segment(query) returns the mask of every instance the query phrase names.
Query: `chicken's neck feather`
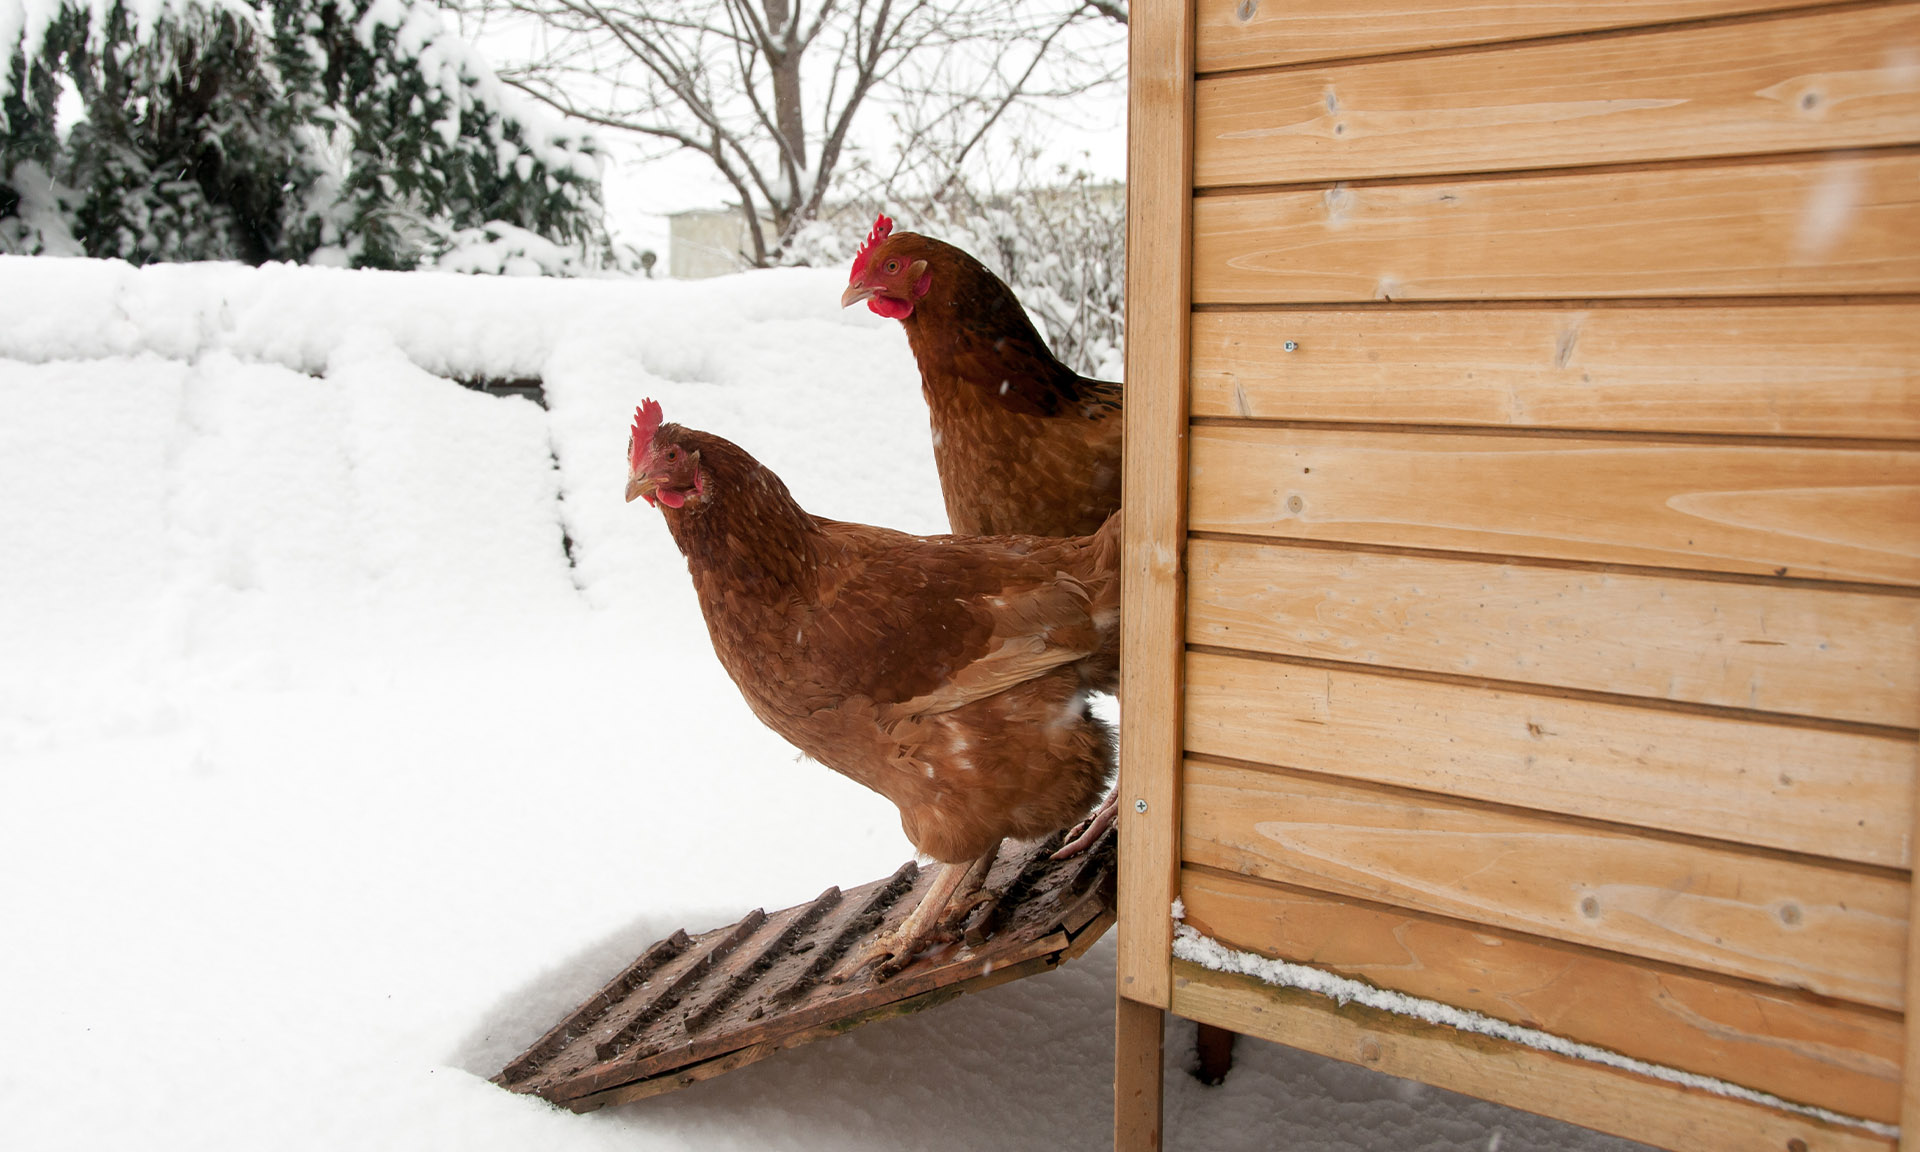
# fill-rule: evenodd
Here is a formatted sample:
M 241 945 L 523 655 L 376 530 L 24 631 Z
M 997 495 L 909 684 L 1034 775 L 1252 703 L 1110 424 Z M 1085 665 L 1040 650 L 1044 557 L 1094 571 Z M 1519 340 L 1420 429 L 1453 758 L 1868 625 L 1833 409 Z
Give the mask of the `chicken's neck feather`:
M 922 376 L 923 389 L 937 421 L 963 407 L 1012 429 L 1032 421 L 1102 419 L 1110 406 L 1104 393 L 1116 387 L 1081 377 L 1055 357 L 1011 292 L 994 280 L 969 290 L 943 296 L 937 288 L 903 324 Z
M 665 509 L 668 527 L 699 585 L 704 578 L 724 580 L 733 592 L 776 602 L 812 598 L 817 581 L 821 534 L 815 519 L 796 503 L 781 479 L 739 447 L 719 437 L 702 434 L 696 445 L 708 478 L 707 497 L 682 509 Z

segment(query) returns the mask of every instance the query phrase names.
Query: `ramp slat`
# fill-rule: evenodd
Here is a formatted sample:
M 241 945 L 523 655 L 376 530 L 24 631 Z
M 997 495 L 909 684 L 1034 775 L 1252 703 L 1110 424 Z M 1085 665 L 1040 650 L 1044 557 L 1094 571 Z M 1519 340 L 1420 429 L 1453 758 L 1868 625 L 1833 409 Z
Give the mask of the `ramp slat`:
M 757 910 L 738 923 L 697 935 L 679 931 L 647 948 L 628 968 L 502 1070 L 494 1082 L 581 1111 L 667 1092 L 859 1025 L 932 1007 L 958 995 L 1048 970 L 1086 950 L 1112 923 L 1117 837 L 1111 829 L 1087 851 L 1064 861 L 1049 859 L 1062 837 L 1005 847 L 986 884 L 1003 896 L 961 928 L 960 940 L 928 950 L 893 977 L 879 982 L 861 964 L 874 937 L 905 919 L 931 884 L 935 873 L 909 862 L 889 877 L 846 891 L 831 887 L 814 901 L 770 914 Z

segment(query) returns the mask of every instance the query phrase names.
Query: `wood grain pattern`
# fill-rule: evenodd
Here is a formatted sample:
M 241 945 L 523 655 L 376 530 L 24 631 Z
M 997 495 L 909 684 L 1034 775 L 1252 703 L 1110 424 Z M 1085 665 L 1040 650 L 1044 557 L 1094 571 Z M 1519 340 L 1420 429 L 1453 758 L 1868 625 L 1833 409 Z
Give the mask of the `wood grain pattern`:
M 1418 1022 L 1354 1004 L 1341 1005 L 1312 993 L 1263 985 L 1249 977 L 1213 972 L 1184 961 L 1175 961 L 1173 1011 L 1187 1017 L 1351 1063 L 1663 1147 L 1694 1152 L 1752 1152 L 1756 1149 L 1804 1149 L 1808 1152 L 1891 1152 L 1895 1141 L 1863 1129 L 1832 1124 L 1591 1063 Z
M 1803 861 L 1644 836 L 1623 831 L 1313 778 L 1189 761 L 1184 775 L 1183 852 L 1190 863 L 1759 981 L 1897 1011 L 1902 1007 L 1909 894 L 1906 881 Z
M 1915 939 L 1911 924 L 1920 924 L 1920 885 L 1915 885 L 1908 914 L 1907 945 L 1907 1067 L 1901 1078 L 1901 1131 L 1920 1134 L 1920 1004 L 1914 1003 L 1914 989 L 1920 989 L 1920 939 Z M 1914 835 L 1920 835 L 1920 812 L 1914 812 Z
M 1680 971 L 1630 963 L 1616 957 L 1260 883 L 1189 869 L 1181 877 L 1187 924 L 1233 948 L 1323 969 L 1380 987 L 1448 1004 L 1653 1063 L 1679 1067 L 1806 1104 L 1887 1123 L 1898 1123 L 1904 1028 L 1886 1015 Z
M 1135 899 L 1123 909 L 1122 974 L 1133 944 L 1143 974 L 1166 921 L 1161 885 L 1176 812 L 1189 920 L 1227 940 L 1857 1115 L 1920 1125 L 1920 1055 L 1902 1065 L 1914 891 L 1908 880 L 1920 752 L 1920 518 L 1920 446 L 1920 366 L 1920 70 L 1920 3 L 1832 6 L 1741 0 L 1414 4 L 1401 0 L 1197 0 L 1193 31 L 1149 0 L 1203 78 L 1188 92 L 1159 31 L 1156 63 L 1134 71 L 1160 121 L 1136 119 L 1132 143 L 1141 323 L 1130 320 L 1128 514 L 1245 540 L 1192 539 L 1184 574 L 1159 528 L 1129 537 L 1146 601 L 1187 612 L 1185 668 L 1170 670 L 1160 614 L 1143 621 L 1130 756 L 1176 736 L 1200 758 L 1128 778 L 1156 792 L 1139 829 Z M 1677 1149 L 1863 1152 L 1891 1139 L 1180 965 L 1159 1004 L 1196 1019 Z M 1143 373 L 1163 380 L 1160 349 L 1190 355 L 1190 415 L 1152 396 L 1156 433 L 1137 430 L 1135 344 Z M 1201 306 L 1178 337 L 1162 331 L 1168 307 Z M 1178 183 L 1203 190 L 1174 215 Z M 1165 260 L 1177 230 L 1191 264 Z
M 1511 805 L 1887 867 L 1908 866 L 1912 794 L 1920 748 L 1913 740 L 1846 734 L 1528 694 L 1196 652 L 1189 656 L 1185 722 L 1188 747 L 1195 752 Z
M 1915 885 L 1910 910 L 1910 924 L 1905 961 L 1908 994 L 1905 1022 L 1905 1065 L 1901 1084 L 1900 1121 L 1904 1133 L 1920 1132 L 1920 1004 L 1915 1003 L 1914 989 L 1920 989 L 1920 939 L 1915 938 L 1911 925 L 1920 922 L 1920 885 Z M 1920 836 L 1920 812 L 1916 812 L 1915 834 Z
M 1198 70 L 1206 72 L 1561 35 L 1812 5 L 1812 0 L 1558 0 L 1517 5 L 1506 0 L 1458 0 L 1444 5 L 1402 0 L 1198 0 Z
M 1116 999 L 1114 1097 L 1114 1148 L 1119 1152 L 1159 1149 L 1163 1127 L 1162 1092 L 1165 1010 L 1120 996 Z
M 1912 585 L 1920 582 L 1920 452 L 1456 434 L 1387 434 L 1291 428 L 1197 426 L 1192 430 L 1189 526 L 1196 530 L 1698 569 Z
M 1210 78 L 1196 85 L 1195 186 L 1214 187 L 1636 162 L 1910 143 L 1920 139 L 1920 70 L 1901 62 L 1920 55 L 1920 7 L 1911 4 L 1652 31 L 1639 35 L 1549 42 L 1478 52 Z
M 950 986 L 923 993 L 907 1000 L 878 1005 L 848 1017 L 763 1041 L 653 1077 L 560 1103 L 572 1112 L 583 1113 L 662 1095 L 724 1074 L 781 1052 L 843 1035 L 857 1026 L 911 1014 L 947 1002 L 961 994 L 963 990 Z M 1057 967 L 1057 957 L 1040 956 L 977 976 L 964 991 L 981 991 Z
M 1336 309 L 1198 313 L 1193 317 L 1191 410 L 1194 416 L 1758 435 L 1911 438 L 1920 436 L 1920 305 L 1854 303 L 1845 305 L 1655 308 Z
M 1193 300 L 1212 304 L 1327 303 L 1373 300 L 1560 299 L 1914 292 L 1920 280 L 1920 157 L 1902 153 L 1728 165 L 1351 186 L 1200 197 L 1193 209 Z
M 1189 543 L 1189 643 L 1219 647 L 1890 726 L 1920 729 L 1920 598 L 1810 588 L 1667 578 L 1626 573 L 1197 539 Z
M 1123 696 L 1136 704 L 1122 712 L 1118 792 L 1120 836 L 1118 992 L 1129 999 L 1164 1009 L 1168 1000 L 1171 927 L 1168 913 L 1178 881 L 1177 818 L 1181 737 L 1178 727 L 1185 591 L 1182 564 L 1186 513 L 1189 277 L 1192 14 L 1188 4 L 1150 0 L 1134 10 L 1130 50 L 1130 133 L 1126 347 L 1127 404 L 1123 471 L 1123 608 L 1121 630 Z

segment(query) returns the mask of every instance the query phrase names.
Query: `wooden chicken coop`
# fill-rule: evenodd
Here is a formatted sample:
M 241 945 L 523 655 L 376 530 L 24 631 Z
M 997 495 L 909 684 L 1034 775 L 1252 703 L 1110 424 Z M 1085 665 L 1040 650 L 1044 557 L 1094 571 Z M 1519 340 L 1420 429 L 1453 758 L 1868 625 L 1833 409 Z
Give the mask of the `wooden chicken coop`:
M 1133 0 L 1127 360 L 1126 564 L 1116 1145 L 1157 1147 L 1164 1012 L 1676 1150 L 1843 1152 L 1899 1147 L 1894 1125 L 1920 1133 L 1920 1059 L 1906 1013 L 1920 953 L 1910 942 L 1920 660 L 1920 3 L 1627 0 L 1531 4 L 1465 0 Z M 1630 1068 L 1441 1025 L 1175 959 L 1174 899 L 1191 927 L 1223 945 L 1503 1020 L 1642 1062 Z M 1667 1077 L 1664 1068 L 1740 1087 L 1746 1096 Z

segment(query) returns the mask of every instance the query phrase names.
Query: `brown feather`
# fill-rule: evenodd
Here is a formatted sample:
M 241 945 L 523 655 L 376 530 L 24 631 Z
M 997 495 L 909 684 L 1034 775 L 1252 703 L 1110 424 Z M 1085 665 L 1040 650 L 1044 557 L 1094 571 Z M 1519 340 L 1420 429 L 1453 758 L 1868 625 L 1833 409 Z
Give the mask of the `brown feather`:
M 1091 534 L 1119 507 L 1122 430 L 1122 385 L 1080 377 L 1052 355 L 1010 289 L 972 256 L 953 246 L 915 233 L 895 233 L 876 246 L 871 263 L 924 261 L 931 276 L 926 294 L 912 297 L 913 309 L 902 321 L 921 374 L 949 522 L 955 532 L 972 534 L 1023 533 L 1058 536 Z
M 653 436 L 657 452 L 675 447 L 696 464 L 673 481 L 686 502 L 661 508 L 688 565 L 717 655 L 759 718 L 815 759 L 884 794 L 900 808 L 903 828 L 919 850 L 948 863 L 973 860 L 1003 837 L 1034 838 L 1065 827 L 1087 813 L 1104 792 L 1112 761 L 1112 734 L 1086 707 L 1089 690 L 1113 690 L 1118 614 L 1118 519 L 1081 538 L 914 536 L 892 530 L 813 517 L 796 504 L 781 481 L 740 448 L 716 436 L 665 423 Z

